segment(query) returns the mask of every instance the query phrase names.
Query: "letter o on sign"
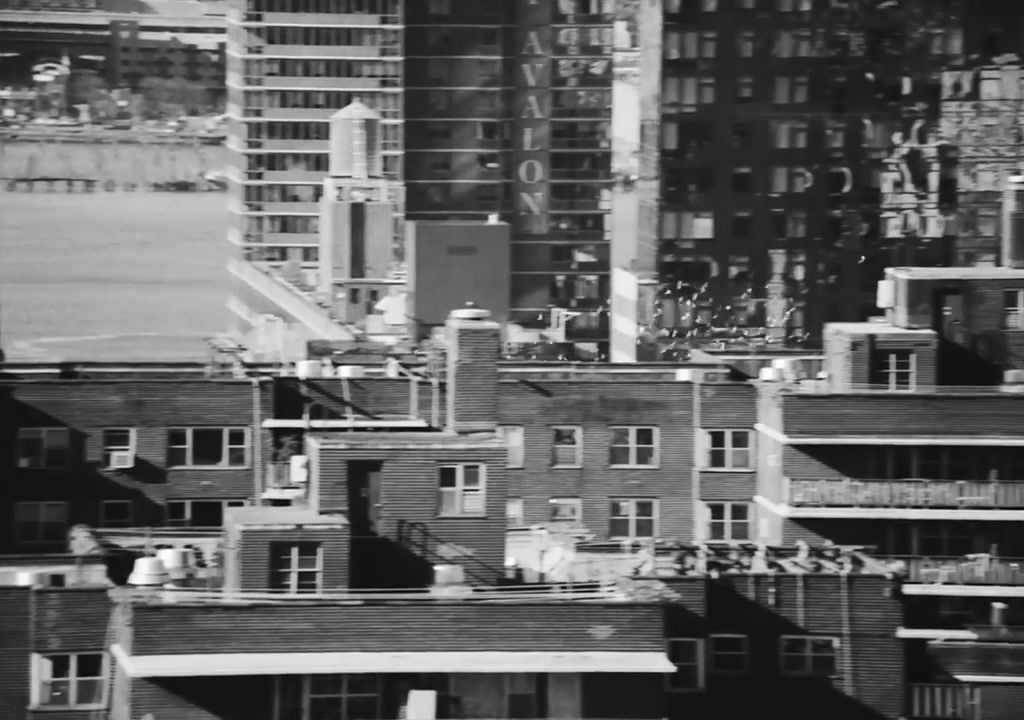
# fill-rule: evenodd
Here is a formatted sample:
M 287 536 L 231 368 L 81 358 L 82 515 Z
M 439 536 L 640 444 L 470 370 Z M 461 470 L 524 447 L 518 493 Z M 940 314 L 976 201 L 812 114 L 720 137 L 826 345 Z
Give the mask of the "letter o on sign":
M 531 159 L 522 162 L 519 166 L 518 171 L 518 177 L 522 182 L 532 184 L 540 182 L 544 179 L 545 173 L 544 167 L 539 160 Z

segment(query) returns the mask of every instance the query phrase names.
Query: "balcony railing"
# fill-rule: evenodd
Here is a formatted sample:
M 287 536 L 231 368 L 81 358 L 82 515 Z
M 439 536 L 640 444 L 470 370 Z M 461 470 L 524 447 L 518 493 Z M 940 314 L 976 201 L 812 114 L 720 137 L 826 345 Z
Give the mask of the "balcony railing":
M 841 479 L 819 480 L 786 479 L 786 497 L 790 505 L 797 507 L 909 508 L 1004 509 L 1024 509 L 1024 482 L 978 482 L 935 480 L 859 480 Z
M 905 568 L 906 580 L 911 583 L 981 585 L 1024 585 L 1024 558 L 999 558 L 986 554 L 968 556 L 950 557 L 926 557 L 892 556 L 883 559 L 902 562 Z
M 977 720 L 980 716 L 979 710 L 980 690 L 976 687 L 954 684 L 917 684 L 910 686 L 910 704 L 908 720 Z

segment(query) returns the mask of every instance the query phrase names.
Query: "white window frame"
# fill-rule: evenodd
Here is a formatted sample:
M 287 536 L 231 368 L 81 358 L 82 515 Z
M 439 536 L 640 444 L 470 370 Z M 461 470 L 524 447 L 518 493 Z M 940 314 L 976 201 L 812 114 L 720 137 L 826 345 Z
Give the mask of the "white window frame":
M 712 542 L 749 542 L 753 540 L 751 523 L 752 517 L 752 508 L 751 503 L 739 501 L 709 501 L 705 503 L 707 512 L 707 521 L 706 538 Z M 746 537 L 734 537 L 734 525 L 744 522 L 746 529 Z M 735 520 L 733 510 L 739 506 L 746 510 L 746 520 Z M 712 516 L 713 507 L 723 507 L 723 520 L 715 520 Z M 721 526 L 723 530 L 723 537 L 715 538 L 713 530 L 715 526 Z
M 666 639 L 666 648 L 668 656 L 677 668 L 677 672 L 666 675 L 666 691 L 674 693 L 692 693 L 704 691 L 705 685 L 705 678 L 706 666 L 704 640 L 697 638 L 671 637 Z M 675 661 L 674 646 L 684 644 L 684 643 L 693 647 L 693 655 L 694 659 L 692 663 L 679 663 Z M 684 667 L 696 669 L 696 687 L 679 686 L 678 681 L 678 669 Z
M 525 508 L 523 498 L 513 498 L 511 497 L 506 500 L 506 527 L 521 527 L 525 525 Z
M 583 428 L 579 426 L 560 425 L 551 427 L 551 468 L 577 468 L 582 467 L 583 461 Z M 561 463 L 556 448 L 560 447 L 574 447 L 573 462 L 569 463 Z M 563 433 L 568 431 L 574 432 L 575 442 L 572 444 L 559 444 L 557 441 L 559 433 Z
M 60 543 L 66 543 L 66 535 L 70 524 L 68 519 L 69 509 L 69 503 L 65 501 L 20 501 L 14 503 L 13 509 L 14 517 L 13 528 L 16 545 L 54 545 Z M 62 537 L 58 539 L 48 539 L 42 536 L 44 510 L 56 508 L 62 509 L 64 529 Z M 35 516 L 32 523 L 19 522 L 19 518 L 26 513 Z M 33 532 L 29 538 L 18 531 L 23 527 L 35 528 Z
M 525 464 L 525 433 L 524 426 L 518 425 L 508 425 L 504 426 L 499 426 L 499 433 L 505 443 L 507 451 L 506 467 L 511 468 L 523 468 Z
M 711 634 L 708 639 L 708 672 L 717 675 L 744 675 L 748 673 L 750 668 L 750 642 L 748 636 L 737 634 Z M 742 658 L 742 669 L 716 667 L 716 661 L 718 657 Z M 738 652 L 731 650 L 724 651 L 716 646 L 716 641 L 721 639 L 740 640 L 742 645 L 742 651 Z
M 609 467 L 616 468 L 658 468 L 660 464 L 660 428 L 656 426 L 623 426 L 609 426 Z M 612 450 L 615 448 L 628 448 L 629 461 L 625 463 L 613 463 Z M 638 448 L 652 448 L 652 456 L 650 462 L 642 463 L 637 461 Z M 649 430 L 652 434 L 652 444 L 639 445 L 637 441 L 638 432 L 642 430 Z M 615 432 L 625 430 L 628 435 L 627 444 L 614 444 Z
M 1002 295 L 1003 310 L 1002 313 L 1002 327 L 1004 330 L 1019 331 L 1024 330 L 1024 289 L 1013 289 L 1009 290 L 1003 290 Z M 1013 302 L 1008 302 L 1011 298 Z
M 320 542 L 275 542 L 271 544 L 268 570 L 271 575 L 282 574 L 286 576 L 287 581 L 284 588 L 272 587 L 273 592 L 282 591 L 289 594 L 313 594 L 320 593 L 323 588 L 323 548 Z M 307 546 L 315 546 L 316 554 L 316 564 L 314 568 L 304 568 L 299 566 L 299 548 Z M 287 566 L 277 567 L 273 565 L 275 548 L 287 546 L 289 551 L 288 562 Z M 308 574 L 314 572 L 316 580 L 316 588 L 312 590 L 305 589 L 299 590 L 298 581 L 300 573 Z
M 193 504 L 197 502 L 207 503 L 220 502 L 222 505 L 222 517 L 227 508 L 232 507 L 241 507 L 245 506 L 245 500 L 226 500 L 195 498 L 186 499 L 174 498 L 166 501 L 165 508 L 165 517 L 166 525 L 170 527 L 199 527 L 192 524 L 193 512 Z M 185 509 L 185 517 L 180 520 L 172 522 L 170 515 L 170 505 L 173 503 L 179 503 L 184 505 Z
M 582 525 L 582 502 L 580 498 L 576 497 L 551 497 L 548 502 L 549 513 L 548 514 L 548 521 L 552 523 L 564 523 L 572 525 Z
M 103 457 L 103 467 L 106 469 L 114 469 L 110 461 L 111 454 L 117 452 L 128 453 L 132 457 L 133 463 L 136 456 L 137 440 L 137 432 L 135 428 L 123 427 L 111 427 L 105 428 L 101 431 L 101 437 Z M 127 432 L 129 435 L 127 445 L 119 445 L 111 444 L 108 439 L 108 433 L 113 433 Z
M 73 652 L 33 653 L 31 657 L 31 668 L 32 680 L 30 690 L 30 710 L 69 710 L 102 709 L 107 707 L 110 667 L 108 654 L 102 650 L 91 652 Z M 100 701 L 93 703 L 77 703 L 78 683 L 83 680 L 99 680 L 101 689 Z M 44 703 L 45 689 L 50 683 L 63 681 L 68 682 L 68 704 Z M 79 656 L 94 655 L 101 657 L 101 676 L 79 677 L 77 670 Z M 50 658 L 63 657 L 70 658 L 69 678 L 54 679 L 50 677 Z
M 838 674 L 839 654 L 840 645 L 839 638 L 832 636 L 798 635 L 783 635 L 779 637 L 778 664 L 780 674 L 784 676 L 806 676 L 834 677 Z M 814 641 L 830 641 L 832 646 L 830 654 L 833 658 L 834 672 L 826 674 L 815 672 L 813 668 L 813 661 L 815 657 L 824 656 L 824 653 L 814 653 L 812 645 Z M 799 670 L 786 669 L 784 660 L 788 657 L 802 657 L 803 667 Z M 801 641 L 805 646 L 800 653 L 785 652 L 785 645 L 787 641 Z
M 100 515 L 99 519 L 101 528 L 119 527 L 132 527 L 134 520 L 134 505 L 131 500 L 119 499 L 113 499 L 109 500 L 104 500 L 100 501 Z M 128 507 L 128 519 L 126 524 L 111 524 L 107 520 L 107 507 L 116 506 Z
M 884 387 L 893 392 L 914 392 L 917 387 L 917 353 L 912 350 L 902 350 L 898 351 L 880 351 L 877 356 L 884 357 L 884 361 L 878 369 L 879 374 L 885 377 Z M 897 363 L 904 352 L 909 359 L 909 369 L 905 370 L 897 369 Z M 900 379 L 906 377 L 907 383 L 901 384 Z
M 65 427 L 23 427 L 18 429 L 17 437 L 16 464 L 19 469 L 38 470 L 52 470 L 67 469 L 70 465 L 71 454 L 69 429 Z M 31 440 L 41 441 L 40 455 L 29 457 L 26 453 L 25 443 Z M 51 452 L 60 450 L 63 446 L 64 455 L 63 460 L 52 465 L 53 459 L 48 457 Z M 53 441 L 59 438 L 63 440 L 63 445 Z
M 437 517 L 486 517 L 486 465 L 482 463 L 446 463 L 437 466 Z M 476 467 L 478 480 L 476 488 L 466 487 L 466 468 Z M 443 470 L 455 470 L 455 484 L 452 488 L 441 486 Z M 445 511 L 444 496 L 450 496 L 454 498 L 454 509 Z M 467 500 L 474 498 L 472 506 L 467 507 Z
M 380 676 L 375 677 L 377 689 L 374 694 L 349 692 L 349 675 L 336 674 L 343 677 L 343 689 L 341 695 L 312 695 L 312 676 L 308 675 L 288 677 L 288 680 L 299 680 L 301 684 L 301 720 L 310 720 L 311 697 L 342 697 L 344 702 L 351 698 L 376 698 L 377 708 L 375 715 L 378 719 L 382 717 L 383 693 L 383 683 Z M 274 680 L 273 716 L 276 720 L 282 717 L 285 708 L 282 708 L 281 685 L 286 679 L 278 675 Z
M 169 468 L 212 469 L 245 469 L 251 467 L 252 442 L 250 428 L 246 426 L 183 426 L 168 428 L 167 443 L 168 456 L 172 448 L 185 448 L 185 464 L 171 464 L 169 456 L 167 460 Z M 209 465 L 202 465 L 194 464 L 194 431 L 208 431 L 210 430 L 220 430 L 222 434 L 222 459 L 220 463 Z M 230 464 L 230 450 L 238 448 L 244 448 L 244 464 Z M 176 432 L 186 432 L 185 445 L 171 445 L 171 434 Z M 244 445 L 230 444 L 230 435 L 232 431 L 242 431 L 244 435 Z
M 620 540 L 652 539 L 659 537 L 660 501 L 654 498 L 633 498 L 611 497 L 609 501 L 609 538 Z M 612 534 L 611 525 L 614 519 L 626 519 L 628 523 L 628 535 Z M 648 520 L 652 520 L 652 535 L 637 535 L 637 520 Z M 613 503 L 624 503 L 628 505 L 628 515 L 624 517 L 612 515 L 611 509 Z M 648 503 L 652 504 L 652 517 L 638 515 L 637 510 L 638 503 Z
M 703 446 L 702 470 L 715 471 L 750 471 L 755 469 L 755 436 L 752 430 L 740 428 L 713 428 L 700 430 Z M 735 447 L 734 436 L 740 432 L 746 435 L 748 444 L 746 448 Z M 744 451 L 748 452 L 748 464 L 740 465 L 734 462 L 734 453 Z M 712 442 L 714 433 L 725 433 L 724 438 L 725 443 L 724 447 L 715 447 Z M 724 464 L 720 465 L 713 464 L 712 459 L 714 451 L 724 451 Z

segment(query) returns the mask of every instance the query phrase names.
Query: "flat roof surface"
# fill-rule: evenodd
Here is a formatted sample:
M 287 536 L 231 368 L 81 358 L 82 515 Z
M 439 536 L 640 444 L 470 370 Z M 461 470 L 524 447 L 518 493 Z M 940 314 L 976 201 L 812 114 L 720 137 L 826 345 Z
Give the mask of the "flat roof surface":
M 324 525 L 328 526 L 337 525 L 347 525 L 349 521 L 343 516 L 338 514 L 328 515 L 321 514 L 312 509 L 289 507 L 232 507 L 225 511 L 227 517 L 236 525 Z
M 914 329 L 898 327 L 887 322 L 836 322 L 827 324 L 825 330 L 838 330 L 850 334 L 902 334 L 927 336 L 934 335 L 935 331 L 931 329 Z
M 495 433 L 483 432 L 460 434 L 433 431 L 413 432 L 399 432 L 384 431 L 374 432 L 346 433 L 340 437 L 338 433 L 315 433 L 308 437 L 315 440 L 321 449 L 370 446 L 377 447 L 411 446 L 424 447 L 459 447 L 504 448 L 505 444 Z
M 672 673 L 677 669 L 663 652 L 641 651 L 525 652 L 503 651 L 444 652 L 438 651 L 406 652 L 213 653 L 164 655 L 131 655 L 118 644 L 110 647 L 114 658 L 129 677 L 193 677 L 198 676 L 255 675 L 361 673 L 416 673 L 430 667 L 432 672 L 451 673 L 554 673 L 577 672 L 619 673 Z
M 894 267 L 887 269 L 887 276 L 899 278 L 927 280 L 988 279 L 1017 279 L 1024 280 L 1024 268 L 992 267 Z

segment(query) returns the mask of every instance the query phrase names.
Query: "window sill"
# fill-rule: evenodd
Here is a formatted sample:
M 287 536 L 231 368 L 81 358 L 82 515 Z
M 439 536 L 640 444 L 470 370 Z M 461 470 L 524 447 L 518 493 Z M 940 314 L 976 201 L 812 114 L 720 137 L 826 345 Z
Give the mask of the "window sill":
M 32 712 L 59 712 L 91 711 L 104 710 L 108 707 L 106 703 L 100 704 L 74 705 L 29 705 L 28 710 Z
M 700 472 L 723 473 L 752 473 L 756 472 L 756 468 L 748 467 L 727 468 L 715 467 L 698 468 Z
M 619 464 L 613 464 L 608 466 L 609 469 L 638 470 L 657 470 L 661 469 L 661 465 L 641 465 Z
M 251 470 L 253 466 L 249 465 L 236 466 L 234 465 L 218 465 L 210 466 L 169 466 L 165 468 L 167 471 L 190 470 L 210 471 L 215 470 Z
M 489 517 L 485 514 L 437 514 L 436 519 L 473 519 L 475 520 L 486 519 Z
M 614 536 L 609 536 L 608 541 L 615 542 L 623 542 L 627 541 L 632 542 L 652 542 L 655 538 L 650 536 L 642 537 Z
M 564 464 L 560 464 L 558 465 L 553 465 L 549 467 L 552 469 L 582 469 L 583 465 L 581 464 L 568 465 Z

